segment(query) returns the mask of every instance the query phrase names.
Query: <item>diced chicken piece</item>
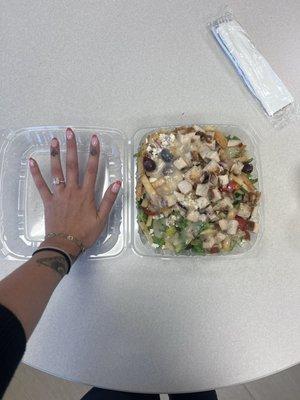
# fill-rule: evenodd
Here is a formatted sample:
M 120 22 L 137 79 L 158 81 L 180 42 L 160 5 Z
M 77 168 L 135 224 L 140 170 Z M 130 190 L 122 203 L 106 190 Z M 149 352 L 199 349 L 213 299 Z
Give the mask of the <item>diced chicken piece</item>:
M 212 222 L 216 222 L 218 219 L 218 217 L 214 211 L 212 206 L 210 204 L 205 210 L 206 213 L 209 221 Z
M 251 216 L 250 221 L 257 222 L 258 222 L 259 215 L 258 214 L 258 206 L 256 206 L 252 211 L 252 212 Z
M 213 212 L 214 213 L 208 213 L 208 218 L 210 222 L 215 222 L 219 219 L 218 218 L 217 214 Z
M 188 199 L 185 203 L 189 210 L 196 210 L 198 209 L 198 205 L 197 200 L 192 199 Z
M 189 211 L 186 217 L 189 221 L 194 222 L 198 222 L 199 220 L 200 215 L 198 211 L 192 210 L 194 211 Z
M 228 227 L 228 221 L 224 219 L 222 219 L 218 221 L 218 223 L 220 227 L 220 228 L 222 231 L 226 231 Z
M 244 203 L 241 203 L 238 210 L 237 215 L 245 219 L 248 219 L 251 215 L 251 209 L 249 205 Z
M 176 168 L 180 170 L 188 166 L 188 165 L 185 160 L 181 157 L 179 158 L 176 160 L 175 160 L 173 164 L 174 164 Z
M 191 163 L 192 160 L 192 156 L 190 151 L 184 154 L 184 159 L 188 164 Z
M 212 160 L 216 161 L 217 162 L 221 161 L 220 160 L 219 156 L 217 151 L 210 151 L 206 154 L 206 158 Z
M 219 175 L 219 180 L 220 184 L 222 187 L 226 186 L 229 182 L 229 178 L 227 174 L 223 175 Z
M 211 236 L 209 237 L 205 240 L 203 242 L 203 248 L 207 250 L 210 250 L 215 244 L 215 239 Z
M 229 197 L 225 197 L 222 201 L 224 200 L 224 204 L 226 208 L 231 209 L 235 208 L 234 207 L 230 198 Z
M 212 194 L 213 196 L 212 201 L 215 202 L 216 202 L 222 199 L 221 193 L 217 188 L 213 188 L 215 189 L 212 189 Z
M 204 197 L 201 197 L 197 199 L 197 205 L 201 211 L 202 208 L 203 209 L 209 205 L 210 203 L 208 199 Z
M 191 183 L 185 180 L 182 180 L 182 181 L 178 183 L 178 187 L 181 193 L 186 194 L 190 193 L 192 191 L 192 187 Z
M 218 232 L 216 236 L 215 237 L 216 242 L 219 243 L 221 243 L 224 239 L 225 241 L 226 235 L 221 232 Z
M 215 160 L 211 160 L 206 166 L 204 169 L 205 170 L 209 172 L 211 172 L 219 174 L 221 172 L 222 168 Z
M 231 168 L 231 172 L 235 174 L 236 175 L 240 175 L 242 172 L 242 168 L 243 170 L 244 164 L 242 162 L 238 161 L 236 164 L 235 162 Z
M 206 209 L 206 211 L 205 209 L 206 214 L 213 213 L 214 211 L 212 206 L 210 204 Z
M 207 215 L 206 214 L 202 214 L 200 213 L 199 217 L 199 221 L 202 222 L 206 222 L 207 220 Z
M 205 183 L 207 184 L 198 184 L 196 190 L 196 195 L 199 196 L 207 197 L 209 188 L 209 183 Z
M 200 166 L 195 166 L 186 172 L 184 176 L 186 180 L 193 184 L 194 183 L 198 183 L 200 182 L 201 172 L 202 170 Z
M 211 149 L 206 145 L 208 144 L 201 143 L 201 145 L 199 147 L 199 152 L 201 156 L 203 159 L 207 158 L 207 153 L 208 155 L 211 151 Z
M 178 134 L 178 139 L 182 145 L 189 146 L 191 142 L 192 137 L 196 136 L 195 135 L 195 132 L 190 132 L 192 133 L 181 134 L 183 133 Z
M 228 147 L 232 147 L 237 146 L 241 144 L 241 141 L 236 139 L 230 139 L 232 140 L 228 140 L 228 144 L 227 145 Z
M 174 191 L 174 196 L 176 197 L 177 201 L 182 202 L 186 199 L 185 198 L 184 194 L 180 193 L 181 192 Z
M 220 211 L 230 210 L 234 208 L 234 207 L 230 199 L 231 198 L 225 197 L 217 203 L 214 207 L 214 210 L 222 210 Z
M 172 195 L 168 195 L 164 197 L 167 202 L 168 207 L 171 207 L 177 203 L 177 199 L 176 199 L 175 195 L 171 194 Z
M 235 235 L 237 231 L 238 227 L 238 221 L 234 220 L 230 220 L 229 222 L 228 220 L 228 225 L 227 232 L 228 234 Z

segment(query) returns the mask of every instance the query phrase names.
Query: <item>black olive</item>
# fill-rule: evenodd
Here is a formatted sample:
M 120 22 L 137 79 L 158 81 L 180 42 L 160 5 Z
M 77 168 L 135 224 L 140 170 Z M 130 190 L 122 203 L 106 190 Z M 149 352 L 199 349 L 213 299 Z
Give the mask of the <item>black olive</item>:
M 171 162 L 173 160 L 173 156 L 171 152 L 167 149 L 164 148 L 160 153 L 161 158 L 166 162 Z
M 163 175 L 170 175 L 174 172 L 174 168 L 173 168 L 172 164 L 166 164 L 163 169 L 162 171 Z
M 247 173 L 251 173 L 253 170 L 253 165 L 248 163 L 246 163 L 243 168 L 242 171 L 242 172 Z
M 155 170 L 156 169 L 156 165 L 155 161 L 150 158 L 146 156 L 143 159 L 143 165 L 146 171 L 151 172 Z

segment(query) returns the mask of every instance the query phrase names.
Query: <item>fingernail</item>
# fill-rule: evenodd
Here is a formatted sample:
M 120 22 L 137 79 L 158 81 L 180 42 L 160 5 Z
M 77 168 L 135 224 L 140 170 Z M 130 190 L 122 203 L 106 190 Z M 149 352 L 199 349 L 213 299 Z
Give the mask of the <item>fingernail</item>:
M 96 135 L 93 135 L 92 140 L 92 144 L 93 146 L 97 146 L 98 142 L 98 139 Z
M 55 138 L 54 137 L 51 141 L 51 146 L 53 147 L 57 147 L 58 145 L 58 140 Z
M 73 135 L 73 132 L 71 128 L 67 128 L 66 133 L 67 139 L 70 139 L 68 140 L 72 139 Z
M 111 189 L 112 192 L 114 193 L 118 193 L 120 189 L 121 185 L 121 181 L 116 181 L 113 185 Z
M 33 167 L 35 166 L 35 162 L 31 157 L 29 160 L 29 164 L 32 168 Z

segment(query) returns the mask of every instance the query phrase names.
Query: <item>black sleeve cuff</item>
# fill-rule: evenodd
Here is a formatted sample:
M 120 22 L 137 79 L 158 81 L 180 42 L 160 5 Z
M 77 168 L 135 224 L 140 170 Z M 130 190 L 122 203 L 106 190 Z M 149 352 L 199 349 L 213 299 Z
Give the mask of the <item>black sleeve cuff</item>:
M 8 309 L 0 304 L 0 400 L 11 380 L 18 365 L 21 360 L 26 348 L 26 338 L 23 326 L 17 317 Z

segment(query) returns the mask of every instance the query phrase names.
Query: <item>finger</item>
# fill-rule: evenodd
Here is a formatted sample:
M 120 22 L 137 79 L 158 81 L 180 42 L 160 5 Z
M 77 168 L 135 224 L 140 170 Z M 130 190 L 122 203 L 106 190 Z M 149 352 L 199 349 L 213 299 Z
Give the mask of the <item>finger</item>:
M 121 181 L 116 181 L 107 189 L 101 202 L 99 208 L 98 212 L 98 216 L 101 222 L 106 221 L 108 218 L 110 212 L 116 199 L 121 186 Z
M 77 147 L 75 135 L 72 129 L 68 127 L 66 131 L 67 143 L 66 168 L 66 184 L 69 185 L 78 185 L 79 175 L 78 162 Z
M 83 186 L 88 189 L 94 190 L 97 176 L 99 160 L 100 152 L 100 146 L 98 138 L 96 135 L 93 135 L 91 140 L 90 147 L 90 152 L 86 170 L 84 178 Z
M 54 186 L 56 190 L 62 188 L 65 186 L 61 181 L 64 181 L 64 176 L 61 164 L 60 153 L 60 149 L 59 142 L 56 137 L 51 140 L 50 152 L 51 156 L 51 173 L 53 178 L 57 178 L 60 182 L 59 184 L 55 185 Z
M 39 167 L 37 163 L 34 159 L 30 158 L 29 161 L 30 172 L 31 172 L 33 179 L 42 199 L 44 203 L 50 200 L 52 196 L 51 192 L 48 187 L 40 171 Z

